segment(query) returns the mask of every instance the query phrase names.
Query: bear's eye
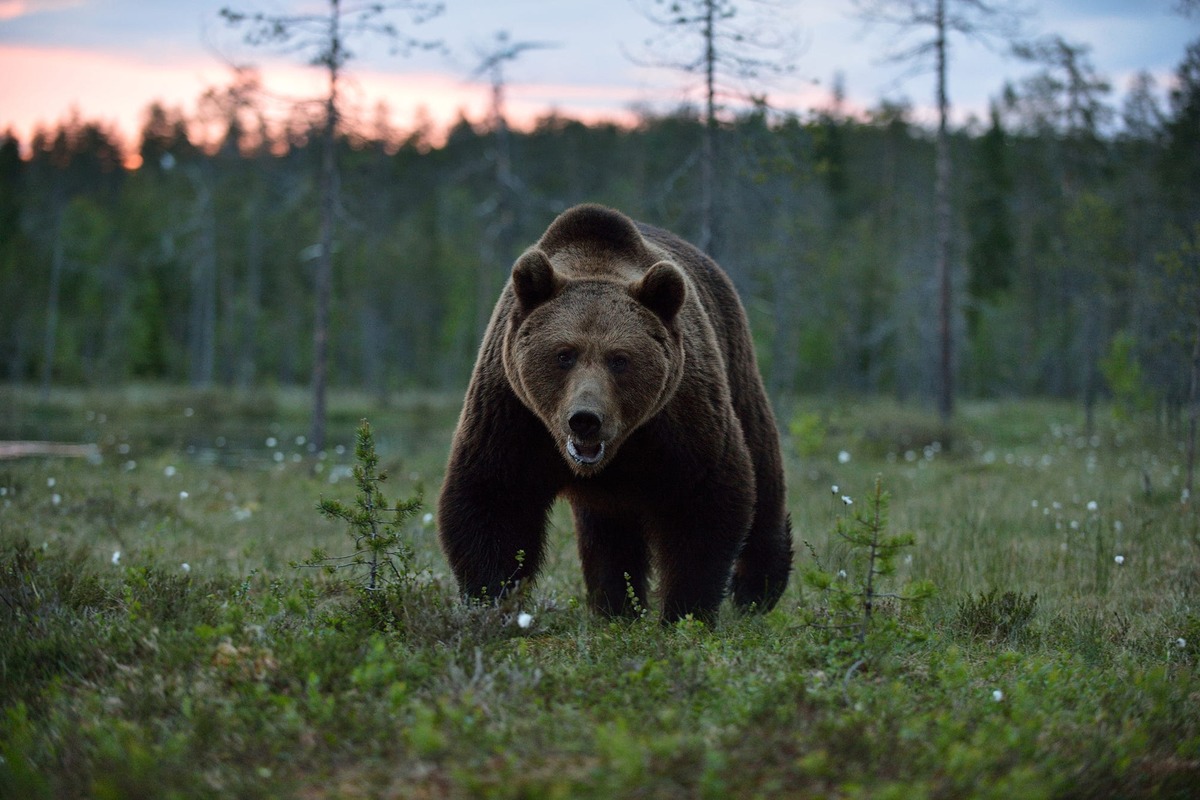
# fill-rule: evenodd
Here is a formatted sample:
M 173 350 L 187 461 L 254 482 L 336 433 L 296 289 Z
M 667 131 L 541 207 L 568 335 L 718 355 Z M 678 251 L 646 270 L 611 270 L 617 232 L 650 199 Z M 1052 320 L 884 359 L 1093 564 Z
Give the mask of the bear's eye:
M 629 359 L 623 355 L 617 355 L 611 357 L 609 360 L 609 367 L 612 372 L 618 374 L 626 372 L 629 366 Z
M 565 369 L 569 369 L 575 365 L 578 356 L 574 350 L 567 349 L 559 352 L 557 355 L 557 362 L 560 368 Z

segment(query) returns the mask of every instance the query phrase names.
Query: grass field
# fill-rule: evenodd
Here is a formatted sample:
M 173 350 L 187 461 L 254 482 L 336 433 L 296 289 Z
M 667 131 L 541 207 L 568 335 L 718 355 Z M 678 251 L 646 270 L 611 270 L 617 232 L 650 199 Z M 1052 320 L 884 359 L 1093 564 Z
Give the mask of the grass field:
M 60 394 L 47 406 L 21 390 L 0 390 L 0 438 L 95 442 L 98 457 L 0 460 L 0 798 L 77 797 L 546 797 L 1197 797 L 1200 793 L 1200 530 L 1195 506 L 1181 501 L 1183 454 L 1179 432 L 1151 421 L 1118 423 L 1105 413 L 1087 435 L 1078 408 L 1052 403 L 965 404 L 949 434 L 923 411 L 875 400 L 809 399 L 785 410 L 790 503 L 797 545 L 796 576 L 779 606 L 767 615 L 740 617 L 727 605 L 715 630 L 688 622 L 665 628 L 653 618 L 612 624 L 587 615 L 568 512 L 555 508 L 546 574 L 534 591 L 500 607 L 465 607 L 456 598 L 430 517 L 420 512 L 404 533 L 412 550 L 401 580 L 368 598 L 358 578 L 293 567 L 316 547 L 337 555 L 353 549 L 346 530 L 317 514 L 320 497 L 353 501 L 353 427 L 369 417 L 394 500 L 425 490 L 426 511 L 433 511 L 458 399 L 335 397 L 326 457 L 307 452 L 304 395 L 277 391 L 241 396 L 156 389 Z M 837 517 L 866 512 L 877 477 L 891 497 L 889 532 L 914 534 L 880 589 L 902 595 L 910 581 L 931 580 L 937 592 L 925 603 L 880 599 L 864 641 L 829 624 L 839 590 L 863 585 L 863 552 L 833 534 Z M 830 590 L 803 579 L 814 569 L 833 579 Z

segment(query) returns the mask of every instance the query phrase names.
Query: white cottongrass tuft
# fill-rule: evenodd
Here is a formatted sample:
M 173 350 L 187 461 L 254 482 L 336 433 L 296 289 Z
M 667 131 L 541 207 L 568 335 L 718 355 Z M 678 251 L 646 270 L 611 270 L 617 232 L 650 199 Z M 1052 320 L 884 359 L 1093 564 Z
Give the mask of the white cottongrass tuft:
M 1114 558 L 1114 562 L 1118 565 L 1122 565 L 1126 558 L 1122 555 L 1116 555 Z
M 181 570 L 185 573 L 190 573 L 191 568 L 189 563 L 183 562 L 181 565 Z
M 523 629 L 527 629 L 532 625 L 533 619 L 532 615 L 526 612 L 522 612 L 518 614 L 516 621 L 519 627 Z
M 993 701 L 997 702 L 1001 702 L 1004 697 L 1003 691 L 997 689 L 992 692 L 992 697 Z
M 112 553 L 111 559 L 111 563 L 114 565 L 120 565 L 121 550 L 117 550 Z
M 842 464 L 848 463 L 851 459 L 851 455 L 847 450 L 843 450 L 838 453 L 838 462 Z
M 853 504 L 852 498 L 844 494 L 841 499 L 844 504 L 848 506 Z
M 164 468 L 164 475 L 169 478 L 174 476 L 177 472 L 177 468 L 173 465 L 169 465 Z
M 1098 509 L 1098 503 L 1094 500 L 1087 502 L 1086 508 L 1090 512 L 1096 512 Z

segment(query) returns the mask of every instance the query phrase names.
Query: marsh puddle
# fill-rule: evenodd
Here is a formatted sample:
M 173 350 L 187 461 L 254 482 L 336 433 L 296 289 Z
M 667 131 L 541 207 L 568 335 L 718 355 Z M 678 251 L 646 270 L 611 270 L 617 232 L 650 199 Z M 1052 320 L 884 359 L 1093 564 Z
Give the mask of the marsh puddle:
M 90 407 L 73 408 L 28 406 L 0 411 L 0 441 L 94 445 L 101 460 L 120 464 L 166 452 L 180 453 L 197 464 L 235 468 L 263 468 L 315 459 L 336 464 L 353 462 L 356 429 L 362 416 L 370 421 L 380 459 L 435 463 L 445 458 L 458 409 L 451 403 L 422 403 L 354 414 L 339 413 L 328 420 L 324 455 L 318 452 L 308 438 L 308 415 L 296 412 L 271 413 L 271 409 L 236 408 L 237 414 L 205 404 L 145 407 L 98 402 Z

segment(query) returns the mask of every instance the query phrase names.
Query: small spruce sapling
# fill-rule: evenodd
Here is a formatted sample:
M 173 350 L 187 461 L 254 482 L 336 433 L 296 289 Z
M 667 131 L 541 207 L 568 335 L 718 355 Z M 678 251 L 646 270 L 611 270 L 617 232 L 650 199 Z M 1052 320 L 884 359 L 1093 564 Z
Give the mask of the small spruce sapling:
M 865 663 L 868 636 L 881 626 L 890 630 L 895 627 L 895 620 L 887 617 L 887 625 L 880 626 L 876 617 L 879 601 L 888 599 L 918 605 L 933 594 L 933 584 L 928 581 L 917 581 L 908 585 L 903 593 L 883 591 L 881 582 L 895 573 L 896 558 L 901 550 L 914 544 L 916 539 L 911 533 L 887 534 L 889 494 L 883 490 L 881 477 L 877 477 L 873 491 L 866 502 L 852 512 L 849 518 L 838 516 L 834 533 L 850 546 L 862 573 L 858 579 L 842 570 L 835 574 L 818 567 L 806 572 L 805 582 L 825 594 L 828 604 L 820 616 L 814 615 L 810 623 L 815 627 L 844 633 L 858 658 L 847 673 L 847 679 Z
M 344 569 L 366 573 L 365 589 L 372 593 L 392 583 L 401 583 L 410 573 L 414 555 L 410 546 L 402 540 L 401 533 L 406 522 L 419 511 L 422 501 L 420 494 L 393 505 L 389 504 L 380 487 L 387 475 L 378 470 L 378 457 L 369 423 L 364 418 L 356 431 L 355 464 L 353 474 L 358 493 L 352 506 L 335 499 L 320 498 L 317 508 L 327 518 L 345 521 L 355 546 L 354 553 L 334 557 L 316 548 L 310 558 L 302 562 L 302 566 L 323 569 L 331 573 Z

